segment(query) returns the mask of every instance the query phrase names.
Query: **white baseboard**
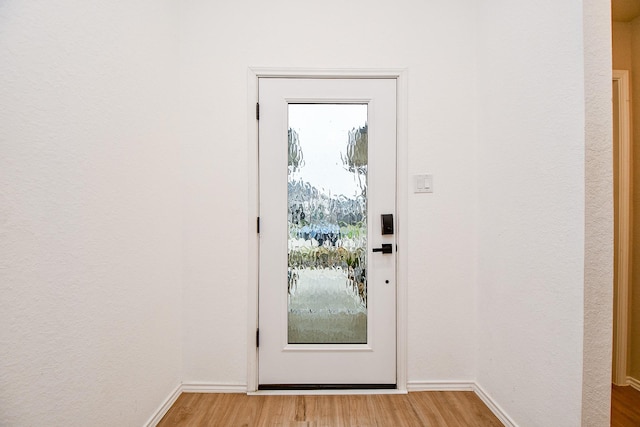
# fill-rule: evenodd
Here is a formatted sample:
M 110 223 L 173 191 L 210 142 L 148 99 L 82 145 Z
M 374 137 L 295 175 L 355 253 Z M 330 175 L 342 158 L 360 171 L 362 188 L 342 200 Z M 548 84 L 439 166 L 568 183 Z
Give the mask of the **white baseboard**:
M 407 384 L 407 389 L 409 392 L 424 391 L 473 391 L 500 421 L 507 427 L 518 427 L 515 423 L 497 403 L 485 392 L 483 388 L 473 381 L 409 381 Z
M 211 383 L 194 382 L 192 383 L 182 383 L 182 392 L 187 393 L 247 393 L 247 384 L 231 383 L 225 383 L 221 384 Z
M 470 381 L 407 381 L 407 389 L 409 392 L 416 391 L 474 391 L 474 382 Z
M 474 383 L 474 392 L 502 423 L 506 427 L 517 427 L 517 425 L 506 413 L 484 389 L 478 384 Z
M 202 383 L 184 383 L 177 386 L 169 396 L 165 400 L 163 404 L 158 408 L 154 414 L 144 425 L 146 427 L 155 427 L 166 414 L 177 399 L 182 393 L 247 393 L 247 386 L 244 384 L 224 384 Z
M 146 427 L 155 427 L 160 421 L 168 411 L 175 402 L 182 392 L 182 385 L 178 385 L 170 394 L 152 416 L 144 425 Z
M 636 379 L 632 377 L 628 376 L 626 379 L 627 384 L 639 391 L 640 391 L 640 380 Z

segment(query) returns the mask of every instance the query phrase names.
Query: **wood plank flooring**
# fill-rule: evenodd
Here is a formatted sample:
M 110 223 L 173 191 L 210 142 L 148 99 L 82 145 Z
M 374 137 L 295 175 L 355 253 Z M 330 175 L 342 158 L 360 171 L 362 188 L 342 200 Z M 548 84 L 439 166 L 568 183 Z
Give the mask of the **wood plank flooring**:
M 472 426 L 485 427 L 502 427 L 501 423 L 473 392 L 413 392 L 405 395 L 335 395 L 267 396 L 263 395 L 183 393 L 159 423 L 157 427 L 230 426 L 265 427 L 269 426 L 306 427 L 330 426 L 335 427 L 369 426 L 374 427 L 400 427 L 439 426 L 462 427 Z
M 636 427 L 640 426 L 640 392 L 629 386 L 620 386 L 612 385 L 611 419 L 611 427 Z

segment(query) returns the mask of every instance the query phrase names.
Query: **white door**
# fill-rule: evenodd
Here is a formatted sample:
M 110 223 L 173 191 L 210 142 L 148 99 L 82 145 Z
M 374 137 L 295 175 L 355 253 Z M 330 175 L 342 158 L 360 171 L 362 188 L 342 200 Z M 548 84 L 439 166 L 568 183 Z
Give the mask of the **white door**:
M 342 387 L 347 386 L 395 387 L 396 381 L 396 196 L 396 79 L 323 79 L 259 78 L 260 268 L 259 275 L 259 389 L 294 386 Z

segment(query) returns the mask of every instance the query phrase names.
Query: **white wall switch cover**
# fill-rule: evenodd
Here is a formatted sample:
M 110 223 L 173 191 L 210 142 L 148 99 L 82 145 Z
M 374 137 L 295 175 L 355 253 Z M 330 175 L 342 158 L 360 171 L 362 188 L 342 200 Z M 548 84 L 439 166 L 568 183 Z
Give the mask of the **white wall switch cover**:
M 433 176 L 428 174 L 419 174 L 415 175 L 414 186 L 414 193 L 433 193 Z

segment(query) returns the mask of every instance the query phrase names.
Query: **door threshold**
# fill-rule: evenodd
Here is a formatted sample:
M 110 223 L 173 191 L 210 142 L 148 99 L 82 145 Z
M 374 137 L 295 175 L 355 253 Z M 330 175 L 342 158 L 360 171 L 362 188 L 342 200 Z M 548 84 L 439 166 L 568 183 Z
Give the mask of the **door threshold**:
M 308 385 L 261 385 L 257 391 L 246 393 L 249 395 L 366 395 L 389 394 L 407 394 L 407 390 L 399 390 L 396 385 L 379 384 L 335 385 Z

